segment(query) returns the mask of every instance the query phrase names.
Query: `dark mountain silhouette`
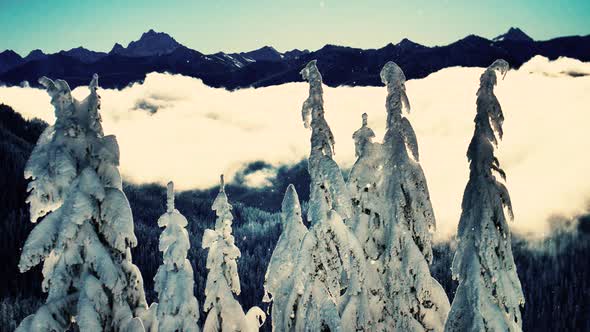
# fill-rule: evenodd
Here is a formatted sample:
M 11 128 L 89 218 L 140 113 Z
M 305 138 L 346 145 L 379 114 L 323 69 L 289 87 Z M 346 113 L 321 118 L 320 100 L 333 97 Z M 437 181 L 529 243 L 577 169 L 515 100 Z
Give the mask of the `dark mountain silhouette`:
M 147 32 L 143 33 L 139 40 L 130 42 L 127 48 L 124 48 L 118 44 L 115 45 L 111 53 L 121 55 L 132 57 L 159 56 L 171 53 L 177 48 L 182 46 L 173 38 L 167 34 L 162 32 L 155 32 L 152 28 Z
M 47 56 L 43 51 L 39 49 L 34 49 L 36 50 L 32 50 L 24 59 L 25 62 L 32 61 L 41 60 L 47 57 Z
M 508 40 L 515 41 L 532 42 L 534 40 L 530 37 L 520 29 L 518 28 L 511 27 L 506 33 L 496 37 L 492 40 L 497 41 L 504 41 Z
M 117 43 L 115 43 L 113 47 L 109 53 L 110 54 L 120 54 L 125 51 L 125 49 L 121 44 Z
M 262 48 L 248 52 L 239 53 L 243 56 L 247 57 L 256 61 L 281 61 L 284 56 L 274 48 L 270 46 L 264 46 Z
M 59 53 L 76 59 L 84 63 L 92 63 L 97 61 L 108 55 L 106 54 L 108 53 L 92 51 L 80 46 L 81 47 L 74 48 L 67 51 L 60 51 Z
M 333 45 L 327 45 L 314 52 L 294 50 L 282 53 L 269 46 L 248 52 L 234 53 L 219 53 L 206 55 L 182 45 L 167 34 L 151 30 L 143 34 L 139 40 L 129 43 L 127 48 L 117 43 L 108 54 L 90 51 L 80 48 L 54 54 L 32 61 L 26 61 L 13 52 L 6 51 L 0 54 L 0 82 L 11 85 L 16 85 L 25 80 L 36 86 L 39 77 L 64 78 L 74 87 L 87 84 L 92 74 L 97 72 L 101 77 L 101 86 L 108 88 L 122 88 L 132 83 L 142 81 L 149 72 L 166 72 L 185 75 L 201 79 L 206 85 L 231 89 L 269 86 L 302 80 L 298 72 L 309 60 L 316 59 L 327 85 L 372 86 L 382 85 L 378 72 L 387 61 L 394 61 L 401 66 L 409 79 L 424 77 L 443 68 L 454 66 L 486 67 L 496 59 L 502 58 L 508 61 L 512 67 L 517 68 L 534 56 L 540 55 L 553 59 L 564 56 L 590 62 L 590 35 L 562 37 L 544 41 L 534 41 L 518 28 L 511 28 L 508 32 L 491 40 L 473 34 L 448 45 L 429 47 L 404 39 L 396 44 L 390 44 L 378 49 L 364 49 Z
M 15 52 L 11 50 L 6 50 L 0 53 L 0 73 L 2 73 L 23 63 L 24 61 L 22 57 L 18 54 Z

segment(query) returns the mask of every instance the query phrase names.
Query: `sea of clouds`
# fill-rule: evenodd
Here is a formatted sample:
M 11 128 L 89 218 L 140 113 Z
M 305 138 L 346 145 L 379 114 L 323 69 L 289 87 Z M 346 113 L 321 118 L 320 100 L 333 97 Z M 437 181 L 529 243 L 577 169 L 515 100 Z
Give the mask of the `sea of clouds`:
M 295 163 L 306 157 L 309 151 L 310 132 L 303 127 L 300 111 L 302 103 L 308 95 L 308 84 L 294 83 L 257 89 L 244 89 L 233 92 L 206 86 L 200 80 L 179 75 L 151 73 L 143 82 L 121 90 L 100 89 L 104 133 L 117 135 L 121 150 L 121 171 L 127 181 L 138 183 L 174 181 L 179 189 L 206 188 L 216 185 L 221 172 L 231 177 L 249 162 L 262 160 L 274 165 Z M 511 70 L 495 89 L 505 114 L 504 139 L 500 143 L 497 155 L 507 175 L 507 185 L 513 200 L 516 229 L 541 234 L 547 230 L 545 220 L 557 215 L 568 217 L 586 211 L 590 205 L 589 155 L 590 141 L 588 130 L 590 123 L 590 64 L 564 58 L 552 61 L 536 56 L 518 70 Z M 412 108 L 409 117 L 418 137 L 421 161 L 427 178 L 438 224 L 439 234 L 451 234 L 459 221 L 461 199 L 468 176 L 468 166 L 465 154 L 473 129 L 476 95 L 482 68 L 452 67 L 434 73 L 423 79 L 407 81 L 407 91 Z M 324 87 L 326 117 L 336 137 L 336 159 L 343 169 L 355 163 L 352 133 L 361 126 L 361 113 L 369 113 L 369 124 L 375 131 L 379 140 L 383 136 L 386 116 L 384 107 L 386 92 L 385 87 Z M 39 88 L 0 87 L 0 102 L 10 105 L 27 118 L 38 117 L 52 124 L 54 117 L 47 93 Z M 249 175 L 246 183 L 252 186 L 266 186 L 274 170 L 264 169 Z M 79 87 L 73 91 L 76 98 L 84 98 L 88 93 L 87 87 Z

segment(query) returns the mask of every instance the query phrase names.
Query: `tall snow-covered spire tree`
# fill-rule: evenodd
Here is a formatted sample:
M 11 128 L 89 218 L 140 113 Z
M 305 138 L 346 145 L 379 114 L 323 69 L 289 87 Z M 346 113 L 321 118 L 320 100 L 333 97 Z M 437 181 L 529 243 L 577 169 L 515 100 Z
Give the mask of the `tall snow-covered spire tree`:
M 362 208 L 354 210 L 362 215 L 356 228 L 357 236 L 363 240 L 364 249 L 372 269 L 376 270 L 383 288 L 375 287 L 371 289 L 371 302 L 372 312 L 381 312 L 375 318 L 379 329 L 411 331 L 442 331 L 449 309 L 449 301 L 443 289 L 437 281 L 430 276 L 429 266 L 432 259 L 431 238 L 436 224 L 425 178 L 419 160 L 417 138 L 409 121 L 403 114 L 403 106 L 409 111 L 409 102 L 405 90 L 405 74 L 394 62 L 387 62 L 381 72 L 382 83 L 386 84 L 388 93 L 386 100 L 387 120 L 385 136 L 381 148 L 362 149 L 362 154 L 352 172 L 350 181 L 353 185 L 354 201 Z M 374 168 L 376 176 L 372 177 Z
M 141 317 L 147 316 L 147 307 L 143 287 L 143 281 L 139 270 L 131 261 L 131 248 L 137 245 L 130 206 L 122 189 L 121 177 L 118 170 L 119 150 L 115 136 L 104 136 L 99 113 L 101 99 L 97 93 L 98 78 L 95 74 L 89 85 L 90 95 L 82 101 L 74 100 L 67 82 L 61 80 L 53 81 L 44 77 L 39 82 L 46 87 L 55 108 L 56 122 L 42 134 L 26 166 L 25 177 L 31 178 L 29 199 L 32 222 L 46 215 L 30 234 L 24 246 L 19 265 L 20 270 L 24 272 L 44 261 L 43 272 L 43 289 L 48 292 L 47 301 L 36 313 L 25 318 L 18 328 L 19 331 L 62 331 L 70 328 L 73 322 L 83 331 L 111 330 L 116 331 L 144 331 Z
M 167 188 L 167 212 L 159 218 L 158 225 L 165 228 L 160 237 L 159 249 L 163 254 L 163 263 L 159 268 L 154 280 L 155 289 L 158 294 L 157 319 L 160 332 L 189 331 L 199 331 L 197 324 L 199 317 L 199 308 L 197 300 L 193 294 L 194 282 L 193 270 L 189 261 L 186 257 L 190 246 L 188 233 L 185 228 L 188 223 L 187 219 L 174 207 L 174 182 L 169 182 Z
M 263 311 L 257 307 L 251 308 L 246 315 L 240 304 L 233 295 L 240 295 L 241 289 L 237 266 L 237 260 L 241 254 L 232 235 L 232 224 L 233 216 L 231 212 L 232 207 L 225 192 L 223 175 L 221 175 L 220 190 L 211 208 L 215 211 L 217 217 L 214 231 L 208 228 L 203 235 L 202 246 L 209 249 L 206 266 L 209 271 L 207 276 L 204 309 L 208 314 L 203 328 L 203 332 L 226 331 L 256 331 L 263 324 L 266 317 Z
M 384 224 L 382 207 L 384 206 L 382 196 L 383 156 L 381 144 L 372 141 L 375 135 L 372 129 L 368 127 L 368 116 L 365 112 L 362 116 L 362 126 L 353 135 L 357 159 L 350 172 L 348 185 L 353 207 L 353 211 L 350 224 L 356 237 L 363 248 L 367 262 L 367 285 L 369 297 L 369 306 L 371 315 L 374 321 L 373 330 L 386 330 L 384 315 L 387 309 L 387 304 L 382 275 L 383 268 L 381 260 L 386 243 L 384 238 L 386 229 Z
M 381 144 L 372 141 L 375 135 L 372 129 L 368 127 L 368 116 L 365 112 L 362 116 L 362 126 L 353 135 L 357 160 L 351 170 L 349 177 L 348 187 L 352 202 L 353 208 L 352 220 L 351 225 L 357 238 L 365 250 L 367 258 L 371 260 L 377 260 L 383 251 L 384 242 L 383 238 L 384 234 L 384 228 L 382 224 L 382 211 L 378 211 L 382 204 L 380 188 L 382 179 L 383 165 L 383 156 Z
M 308 164 L 308 169 L 312 181 L 310 192 L 308 218 L 310 222 L 314 223 L 319 220 L 325 220 L 330 209 L 335 210 L 343 219 L 347 219 L 351 213 L 351 202 L 340 169 L 333 159 L 335 140 L 330 128 L 324 117 L 322 78 L 316 64 L 316 60 L 312 60 L 301 72 L 303 78 L 309 82 L 309 96 L 304 102 L 302 109 L 302 116 L 305 128 L 311 128 L 311 149 Z
M 365 287 L 366 263 L 362 249 L 352 232 L 344 222 L 351 214 L 351 201 L 339 167 L 332 158 L 334 150 L 334 138 L 324 117 L 322 79 L 314 59 L 300 73 L 310 83 L 309 96 L 303 105 L 302 112 L 305 127 L 311 127 L 311 149 L 308 166 L 311 178 L 310 189 L 310 198 L 307 216 L 312 226 L 302 241 L 294 272 L 294 285 L 288 300 L 284 314 L 289 319 L 286 323 L 285 331 L 319 331 L 327 328 L 333 331 L 353 331 L 366 329 L 372 323 L 367 306 L 367 293 Z
M 305 235 L 308 231 L 307 227 L 303 224 L 301 207 L 297 193 L 293 185 L 291 183 L 287 189 L 282 204 L 282 209 L 281 216 L 283 227 L 283 231 L 274 250 L 268 266 L 265 278 L 265 293 L 264 302 L 272 302 L 272 325 L 273 331 L 287 331 L 287 322 L 291 321 L 290 312 L 286 307 L 286 305 L 293 287 L 293 273 L 297 259 L 298 250 Z
M 458 245 L 452 265 L 453 276 L 459 283 L 444 331 L 520 331 L 522 324 L 520 306 L 524 305 L 524 298 L 511 250 L 511 237 L 505 214 L 505 208 L 512 219 L 512 210 L 510 198 L 506 187 L 496 179 L 495 173 L 505 180 L 505 175 L 494 153 L 494 147 L 503 134 L 502 127 L 504 118 L 500 104 L 493 91 L 497 81 L 497 71 L 504 76 L 510 67 L 505 60 L 497 60 L 480 76 L 480 85 L 477 95 L 477 112 L 475 118 L 475 131 L 467 151 L 467 157 L 470 162 L 470 176 L 463 196 L 461 216 L 458 229 Z

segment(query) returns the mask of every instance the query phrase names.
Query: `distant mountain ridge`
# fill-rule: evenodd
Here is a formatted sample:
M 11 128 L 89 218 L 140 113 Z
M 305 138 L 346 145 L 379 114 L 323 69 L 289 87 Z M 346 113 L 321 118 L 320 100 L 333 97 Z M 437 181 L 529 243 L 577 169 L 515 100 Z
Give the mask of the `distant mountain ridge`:
M 534 40 L 520 29 L 518 28 L 511 27 L 506 33 L 501 35 L 494 38 L 493 37 L 493 41 L 505 41 L 507 40 L 516 41 L 533 42 Z
M 173 38 L 167 34 L 162 32 L 155 32 L 152 28 L 147 32 L 143 33 L 139 40 L 130 42 L 127 48 L 119 47 L 115 46 L 109 54 L 116 54 L 131 57 L 160 56 L 171 53 L 176 49 L 182 45 Z
M 443 68 L 454 66 L 472 66 L 485 67 L 498 58 L 506 59 L 513 67 L 518 67 L 537 54 L 553 59 L 564 56 L 590 62 L 590 35 L 561 37 L 545 41 L 535 41 L 519 28 L 510 28 L 507 32 L 491 40 L 475 35 L 470 35 L 451 44 L 431 47 L 422 45 L 405 38 L 395 45 L 391 43 L 379 49 L 362 49 L 329 44 L 315 51 L 296 49 L 282 53 L 270 46 L 247 52 L 204 54 L 183 45 L 166 33 L 148 30 L 136 41 L 130 42 L 126 48 L 117 42 L 109 53 L 92 51 L 82 47 L 47 55 L 37 49 L 24 58 L 10 50 L 0 53 L 0 82 L 10 85 L 17 85 L 26 80 L 35 86 L 39 77 L 64 78 L 74 87 L 86 84 L 93 73 L 98 73 L 101 78 L 101 86 L 108 88 L 122 88 L 132 83 L 142 81 L 149 72 L 166 72 L 199 78 L 209 86 L 230 89 L 267 86 L 300 81 L 299 71 L 309 60 L 316 59 L 327 85 L 372 86 L 382 85 L 378 72 L 387 61 L 394 61 L 401 66 L 409 79 L 424 77 Z

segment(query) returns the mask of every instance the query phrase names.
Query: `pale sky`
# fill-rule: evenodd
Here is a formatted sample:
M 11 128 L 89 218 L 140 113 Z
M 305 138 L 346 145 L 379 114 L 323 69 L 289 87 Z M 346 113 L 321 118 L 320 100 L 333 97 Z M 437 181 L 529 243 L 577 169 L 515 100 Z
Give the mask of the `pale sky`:
M 408 1 L 378 0 L 356 1 L 350 0 L 282 1 L 278 0 L 248 1 L 225 0 L 217 1 L 170 1 L 134 0 L 122 1 L 112 0 L 90 1 L 68 0 L 0 0 L 0 50 L 12 49 L 24 56 L 34 49 L 39 48 L 49 53 L 80 46 L 100 51 L 109 51 L 115 42 L 126 45 L 151 28 L 168 33 L 181 43 L 204 53 L 246 51 L 269 45 L 281 51 L 297 48 L 315 50 L 327 44 L 334 44 L 366 48 L 379 48 L 391 42 L 396 43 L 405 37 L 426 45 L 444 45 L 470 34 L 491 38 L 505 32 L 512 26 L 519 27 L 535 39 L 543 40 L 566 35 L 590 35 L 590 1 L 586 0 L 499 0 L 495 1 L 451 0 L 422 0 Z

